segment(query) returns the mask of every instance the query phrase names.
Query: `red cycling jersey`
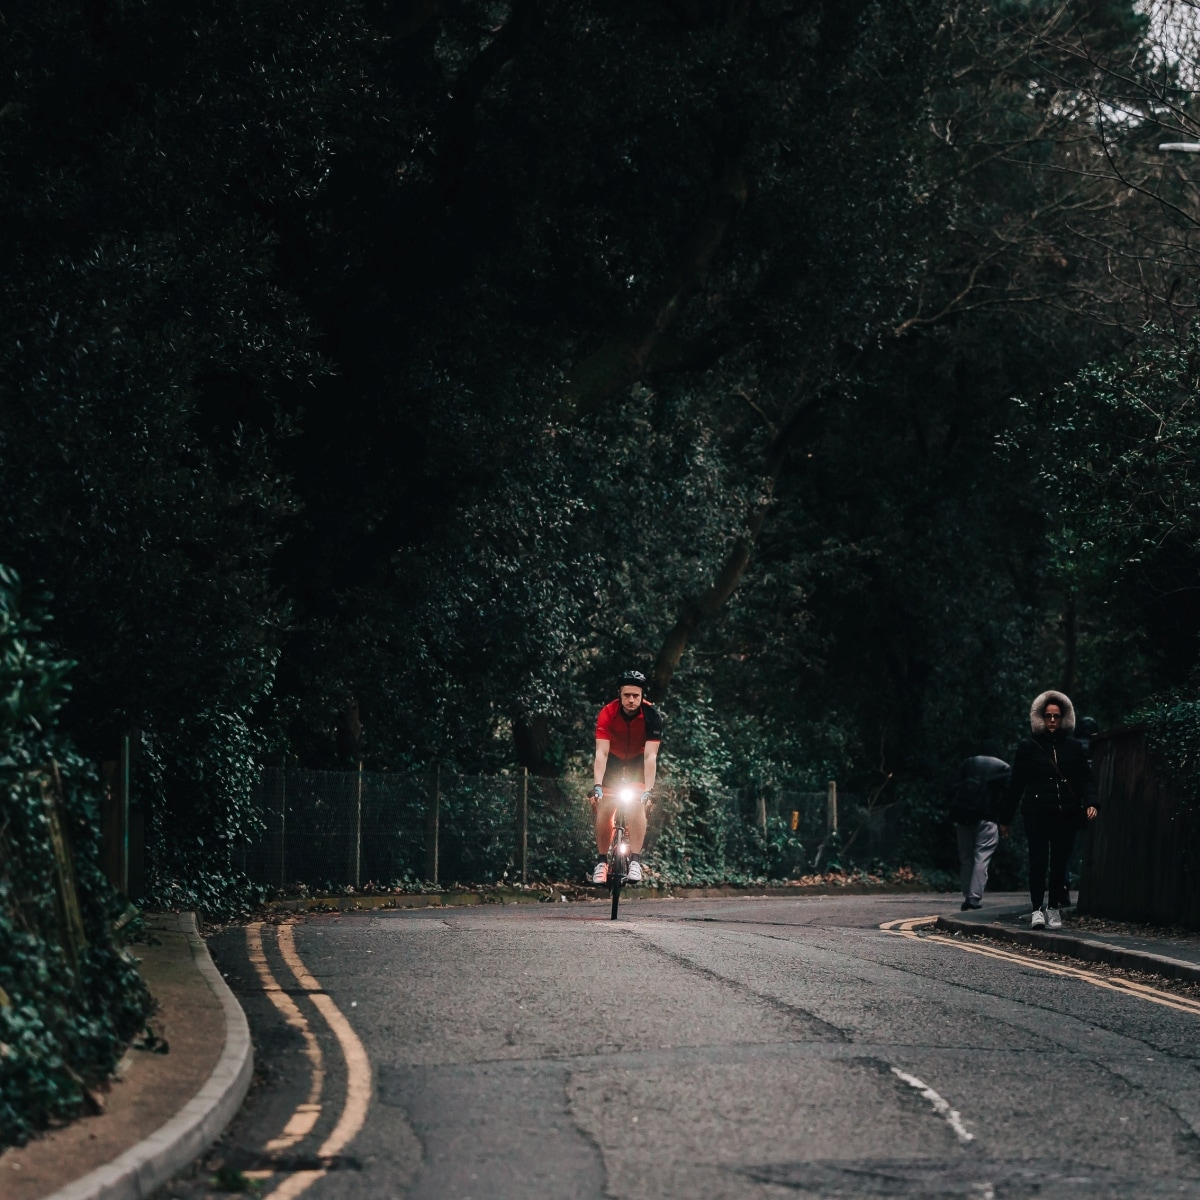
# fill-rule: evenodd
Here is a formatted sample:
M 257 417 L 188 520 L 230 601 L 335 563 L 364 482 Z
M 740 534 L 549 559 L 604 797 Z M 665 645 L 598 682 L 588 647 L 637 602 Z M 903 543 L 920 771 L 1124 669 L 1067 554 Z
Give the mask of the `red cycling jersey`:
M 595 737 L 610 742 L 609 754 L 625 761 L 639 759 L 644 753 L 646 742 L 661 742 L 663 725 L 662 717 L 652 705 L 644 700 L 635 717 L 626 718 L 619 699 L 608 703 L 598 714 Z

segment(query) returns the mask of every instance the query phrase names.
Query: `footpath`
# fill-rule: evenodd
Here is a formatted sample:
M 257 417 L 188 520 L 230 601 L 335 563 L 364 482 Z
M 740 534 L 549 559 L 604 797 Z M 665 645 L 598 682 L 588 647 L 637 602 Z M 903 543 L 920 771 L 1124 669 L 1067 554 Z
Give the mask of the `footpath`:
M 196 1158 L 213 1142 L 239 1108 L 249 1086 L 253 1065 L 249 1030 L 244 1013 L 212 961 L 192 913 L 146 915 L 150 943 L 131 947 L 159 1009 L 149 1022 L 155 1036 L 128 1049 L 107 1092 L 99 1094 L 104 1110 L 47 1132 L 26 1145 L 0 1152 L 0 1195 L 5 1200 L 140 1200 Z
M 1102 963 L 1200 984 L 1200 934 L 1181 931 L 1158 931 L 1154 927 L 1107 921 L 1080 916 L 1068 909 L 1064 914 L 1064 924 L 1061 930 L 1034 930 L 1029 926 L 1030 908 L 1028 902 L 1022 905 L 953 913 L 938 918 L 937 927 L 951 933 L 981 936 L 1096 963 Z

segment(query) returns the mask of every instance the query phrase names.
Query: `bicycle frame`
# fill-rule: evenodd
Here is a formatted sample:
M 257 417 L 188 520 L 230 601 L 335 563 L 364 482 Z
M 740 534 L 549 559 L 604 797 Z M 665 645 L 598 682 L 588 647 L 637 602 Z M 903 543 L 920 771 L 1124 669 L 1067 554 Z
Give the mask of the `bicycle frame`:
M 627 811 L 638 801 L 634 788 L 622 787 L 618 794 L 618 802 L 614 817 L 614 826 L 607 857 L 608 869 L 608 886 L 612 897 L 611 920 L 617 920 L 620 893 L 628 878 L 631 853 L 627 824 Z

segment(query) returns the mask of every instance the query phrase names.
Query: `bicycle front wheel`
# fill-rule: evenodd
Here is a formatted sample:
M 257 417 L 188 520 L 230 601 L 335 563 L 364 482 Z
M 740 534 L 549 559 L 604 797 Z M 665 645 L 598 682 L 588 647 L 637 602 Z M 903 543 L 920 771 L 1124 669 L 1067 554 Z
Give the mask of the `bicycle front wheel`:
M 617 920 L 619 902 L 622 885 L 622 881 L 620 876 L 615 876 L 610 883 L 610 887 L 612 899 L 611 906 L 611 920 Z

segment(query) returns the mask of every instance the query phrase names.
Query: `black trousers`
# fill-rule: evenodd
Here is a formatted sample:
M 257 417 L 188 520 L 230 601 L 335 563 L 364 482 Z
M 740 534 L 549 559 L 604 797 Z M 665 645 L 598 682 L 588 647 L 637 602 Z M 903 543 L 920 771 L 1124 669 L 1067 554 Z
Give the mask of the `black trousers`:
M 1024 812 L 1024 823 L 1028 841 L 1030 898 L 1034 909 L 1042 907 L 1046 887 L 1047 867 L 1049 867 L 1049 906 L 1058 908 L 1069 904 L 1067 869 L 1078 828 L 1078 814 L 1073 811 L 1065 813 L 1054 810 L 1034 810 Z

